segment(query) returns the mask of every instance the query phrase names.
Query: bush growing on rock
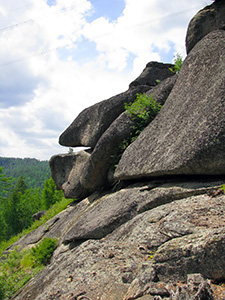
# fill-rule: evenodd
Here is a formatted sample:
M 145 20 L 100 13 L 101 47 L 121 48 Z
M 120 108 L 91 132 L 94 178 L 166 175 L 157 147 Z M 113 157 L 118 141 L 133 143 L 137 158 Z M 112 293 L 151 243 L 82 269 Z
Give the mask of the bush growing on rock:
M 137 96 L 136 100 L 132 103 L 125 103 L 125 108 L 127 112 L 131 117 L 134 122 L 134 124 L 132 127 L 132 131 L 130 139 L 130 142 L 133 142 L 145 127 L 153 120 L 160 110 L 162 106 L 156 101 L 152 95 L 148 96 L 144 93 L 145 94 L 137 94 Z
M 124 107 L 126 111 L 130 116 L 133 122 L 133 124 L 131 127 L 131 132 L 129 136 L 120 143 L 118 152 L 113 158 L 113 166 L 116 167 L 118 162 L 121 158 L 122 154 L 125 150 L 131 143 L 135 141 L 138 136 L 142 131 L 156 116 L 159 112 L 162 106 L 162 105 L 157 102 L 152 95 L 147 96 L 144 92 L 143 94 L 137 94 L 136 100 L 132 103 L 125 103 Z
M 34 258 L 34 262 L 37 264 L 40 264 L 47 265 L 50 261 L 52 255 L 57 246 L 57 239 L 46 238 L 44 239 L 43 239 L 41 243 L 35 247 L 31 249 L 31 253 Z
M 182 66 L 183 62 L 182 56 L 179 54 L 177 54 L 174 61 L 175 64 L 173 68 L 169 68 L 169 70 L 177 74 L 179 73 Z

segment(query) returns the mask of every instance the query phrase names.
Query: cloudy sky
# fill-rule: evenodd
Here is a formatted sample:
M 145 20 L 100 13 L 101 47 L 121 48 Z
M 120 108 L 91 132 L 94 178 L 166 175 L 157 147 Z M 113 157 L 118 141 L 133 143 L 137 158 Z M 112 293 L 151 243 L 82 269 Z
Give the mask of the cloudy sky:
M 129 83 L 139 75 L 149 61 L 172 62 L 175 54 L 180 53 L 185 58 L 185 36 L 187 27 L 190 20 L 200 9 L 213 2 L 209 0 L 137 0 L 6 0 L 0 0 L 0 156 L 11 157 L 29 157 L 45 160 L 55 154 L 68 152 L 68 148 L 60 146 L 57 138 L 83 109 L 95 103 L 127 90 Z

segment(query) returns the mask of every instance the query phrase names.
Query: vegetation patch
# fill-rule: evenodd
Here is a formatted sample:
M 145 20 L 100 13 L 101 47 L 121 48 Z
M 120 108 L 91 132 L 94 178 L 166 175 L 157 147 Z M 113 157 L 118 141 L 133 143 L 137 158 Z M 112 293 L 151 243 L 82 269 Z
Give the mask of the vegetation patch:
M 0 255 L 10 246 L 17 241 L 22 237 L 26 235 L 30 232 L 34 230 L 44 224 L 49 220 L 62 211 L 72 202 L 75 200 L 73 199 L 68 199 L 62 198 L 62 200 L 61 201 L 54 204 L 46 213 L 41 219 L 34 222 L 29 228 L 25 229 L 20 233 L 15 236 L 11 237 L 9 240 L 5 240 L 0 243 Z
M 134 124 L 132 127 L 132 132 L 130 138 L 128 138 L 128 142 L 133 142 L 145 127 L 153 120 L 160 110 L 162 106 L 156 101 L 152 95 L 148 96 L 144 93 L 145 94 L 137 94 L 137 96 L 136 100 L 132 103 L 125 103 L 125 109 L 126 111 L 131 117 L 134 122 Z
M 30 249 L 22 250 L 21 252 L 16 249 L 12 250 L 9 255 L 3 256 L 0 262 L 0 300 L 11 299 L 14 293 L 22 287 L 34 276 L 40 271 L 49 263 L 53 253 L 57 246 L 57 239 L 45 238 L 36 246 Z
M 133 103 L 125 103 L 125 109 L 126 111 L 130 116 L 133 122 L 130 135 L 120 143 L 117 154 L 113 157 L 113 162 L 112 164 L 114 169 L 116 167 L 123 153 L 128 146 L 133 142 L 134 142 L 139 135 L 143 130 L 156 116 L 159 112 L 162 106 L 162 105 L 157 102 L 152 95 L 148 96 L 144 93 L 145 94 L 137 94 L 137 97 Z
M 4 167 L 4 172 L 6 176 L 11 177 L 16 181 L 22 176 L 24 177 L 28 189 L 33 188 L 38 188 L 43 189 L 44 187 L 45 180 L 50 177 L 50 171 L 49 162 L 47 161 L 40 161 L 36 159 L 27 158 L 21 159 L 23 158 L 12 158 L 0 157 L 0 167 Z
M 3 167 L 0 167 L 0 226 L 1 230 L 0 241 L 0 256 L 4 249 L 26 234 L 35 229 L 41 225 L 61 211 L 65 209 L 68 204 L 75 200 L 69 199 L 65 199 L 62 191 L 56 190 L 56 186 L 52 178 L 45 180 L 42 192 L 39 188 L 28 188 L 28 187 L 23 176 L 20 176 L 16 183 L 12 177 L 7 177 L 4 173 Z M 39 211 L 45 211 L 48 210 L 45 217 L 39 222 L 34 222 L 33 215 Z
M 181 55 L 180 54 L 176 54 L 176 56 L 174 60 L 174 67 L 172 68 L 170 68 L 168 69 L 176 74 L 178 74 L 180 71 L 183 63 L 183 59 Z

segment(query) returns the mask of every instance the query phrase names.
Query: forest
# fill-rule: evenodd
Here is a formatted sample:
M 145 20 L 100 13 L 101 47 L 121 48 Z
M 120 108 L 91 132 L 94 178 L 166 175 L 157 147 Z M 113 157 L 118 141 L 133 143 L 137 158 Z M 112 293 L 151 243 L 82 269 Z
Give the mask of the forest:
M 0 243 L 7 240 L 21 232 L 30 226 L 34 222 L 32 217 L 34 213 L 43 210 L 47 210 L 54 204 L 61 201 L 63 199 L 63 195 L 62 191 L 58 191 L 53 180 L 50 176 L 50 169 L 47 161 L 42 162 L 35 159 L 24 159 L 4 158 L 0 158 L 0 226 L 1 230 L 0 239 Z
M 28 188 L 39 188 L 39 186 L 42 190 L 44 187 L 44 183 L 46 178 L 50 176 L 50 171 L 49 162 L 47 161 L 40 161 L 36 159 L 32 158 L 12 158 L 0 157 L 0 167 L 3 167 L 5 175 L 11 177 L 16 181 L 18 180 L 20 176 L 23 176 L 25 181 Z

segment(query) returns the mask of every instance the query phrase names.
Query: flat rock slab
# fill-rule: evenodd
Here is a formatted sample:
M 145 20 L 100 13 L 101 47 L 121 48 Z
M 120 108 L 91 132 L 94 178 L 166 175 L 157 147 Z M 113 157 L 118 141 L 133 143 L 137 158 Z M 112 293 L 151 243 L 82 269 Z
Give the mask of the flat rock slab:
M 135 185 L 111 194 L 102 197 L 90 204 L 77 221 L 64 236 L 64 243 L 68 243 L 90 239 L 99 239 L 104 237 L 120 226 L 144 211 L 152 209 L 163 204 L 171 202 L 178 199 L 182 199 L 189 196 L 207 193 L 208 191 L 218 189 L 222 182 L 207 182 L 171 183 L 161 184 L 152 182 L 154 183 Z
M 28 300 L 71 299 L 92 299 L 111 300 L 122 299 L 128 288 L 130 283 L 136 275 L 138 269 L 146 259 L 146 255 L 141 253 L 135 244 L 134 246 L 118 242 L 95 241 L 91 240 L 84 243 L 71 251 L 65 248 L 59 253 L 55 255 L 51 264 L 47 267 L 24 287 L 22 293 L 18 294 L 14 299 Z
M 197 234 L 198 232 L 209 228 L 213 230 L 225 226 L 225 217 L 224 213 L 225 205 L 225 196 L 214 197 L 206 195 L 191 196 L 185 199 L 173 201 L 173 202 L 162 205 L 138 215 L 106 237 L 108 239 L 113 240 L 124 241 L 131 243 L 135 242 L 143 246 L 143 252 L 145 250 L 153 252 L 166 242 L 175 239 L 193 234 Z
M 175 85 L 166 102 L 157 116 L 153 121 L 125 151 L 121 159 L 115 172 L 115 178 L 119 180 L 135 179 L 143 177 L 153 177 L 173 175 L 214 175 L 225 174 L 225 87 L 225 31 L 215 31 L 210 33 L 199 42 L 192 50 L 184 62 Z

